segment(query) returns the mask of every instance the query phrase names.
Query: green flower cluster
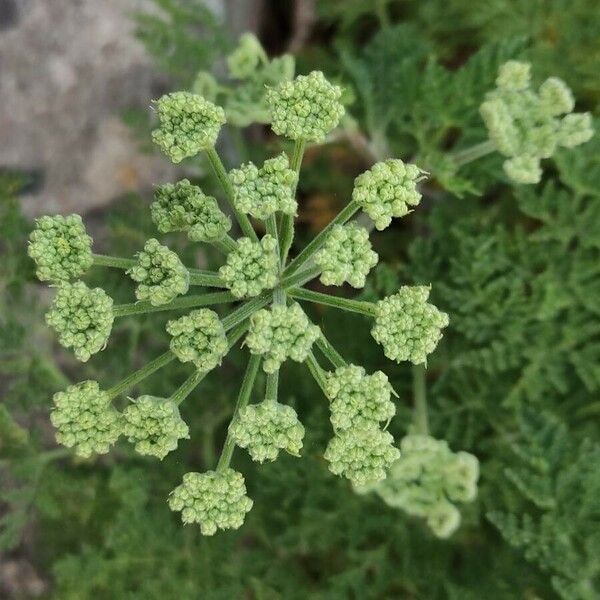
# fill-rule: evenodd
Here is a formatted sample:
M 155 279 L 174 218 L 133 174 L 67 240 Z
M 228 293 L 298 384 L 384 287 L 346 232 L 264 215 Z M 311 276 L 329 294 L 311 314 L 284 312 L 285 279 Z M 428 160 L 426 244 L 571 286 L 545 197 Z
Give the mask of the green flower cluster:
M 57 332 L 59 343 L 66 348 L 72 348 L 77 359 L 83 362 L 88 361 L 91 355 L 101 351 L 105 346 L 111 331 L 114 319 L 113 310 L 113 300 L 100 288 L 90 288 L 80 281 L 73 283 L 64 282 L 59 288 L 50 308 L 46 315 L 46 323 Z
M 69 448 L 74 448 L 76 455 L 86 458 L 94 453 L 105 455 L 117 440 L 121 432 L 119 413 L 115 410 L 107 393 L 100 390 L 97 381 L 85 381 L 74 385 L 68 386 L 66 390 L 55 394 L 53 398 L 54 405 L 50 417 L 53 426 L 57 429 L 56 438 L 59 443 Z
M 332 438 L 327 447 L 324 456 L 329 463 L 329 468 L 332 473 L 346 477 L 355 485 L 362 486 L 385 479 L 387 470 L 400 457 L 400 452 L 394 445 L 394 440 L 391 434 L 380 429 L 375 424 L 361 427 L 353 427 L 339 432 Z
M 231 77 L 237 79 L 245 79 L 252 75 L 256 70 L 261 62 L 267 62 L 267 55 L 260 42 L 253 33 L 245 33 L 240 36 L 238 45 L 234 50 L 227 58 L 227 66 Z
M 306 76 L 298 76 L 291 82 L 287 81 L 268 91 L 266 99 L 271 111 L 271 127 L 275 133 L 293 140 L 304 140 L 314 142 L 321 142 L 327 134 L 335 128 L 344 114 L 344 108 L 340 102 L 341 88 L 328 82 L 321 71 L 314 71 Z
M 209 309 L 200 309 L 192 311 L 188 314 L 167 323 L 167 331 L 172 337 L 170 344 L 170 349 L 181 362 L 193 362 L 197 369 L 203 371 L 209 371 L 219 365 L 228 350 L 228 345 L 224 327 L 216 313 Z
M 159 127 L 152 132 L 152 139 L 174 163 L 180 163 L 184 158 L 196 156 L 201 150 L 206 150 L 214 146 L 221 127 L 226 121 L 223 109 L 206 100 L 202 97 L 188 92 L 181 91 L 165 95 L 157 103 L 158 107 Z
M 425 363 L 428 355 L 434 350 L 442 336 L 441 330 L 447 326 L 449 321 L 447 314 L 440 311 L 433 305 L 427 302 L 430 290 L 429 286 L 402 286 L 399 292 L 378 302 L 376 306 L 376 314 L 375 323 L 371 331 L 373 338 L 382 345 L 386 356 L 390 359 L 398 362 L 409 361 L 415 364 Z
M 198 523 L 203 535 L 214 535 L 218 529 L 238 529 L 243 523 L 246 514 L 252 508 L 253 502 L 246 494 L 246 489 L 243 476 L 230 468 L 220 471 L 209 471 L 204 473 L 190 472 L 183 475 L 183 482 L 172 491 L 167 501 L 172 511 L 181 511 L 183 524 Z
M 266 220 L 277 212 L 295 215 L 297 210 L 297 203 L 292 194 L 292 188 L 297 178 L 296 173 L 289 168 L 289 162 L 287 156 L 283 153 L 276 157 L 266 160 L 260 169 L 250 162 L 230 171 L 229 176 L 234 187 L 234 203 L 237 209 L 258 219 Z
M 231 220 L 220 209 L 215 199 L 204 194 L 199 187 L 192 185 L 186 178 L 176 183 L 158 186 L 155 191 L 154 200 L 150 207 L 152 219 L 160 232 L 185 231 L 192 242 L 212 242 L 222 239 L 231 228 Z
M 145 243 L 144 250 L 137 254 L 137 264 L 127 271 L 130 277 L 139 284 L 136 289 L 136 297 L 141 301 L 148 301 L 154 306 L 159 306 L 171 302 L 175 297 L 187 293 L 189 286 L 189 273 L 175 252 L 162 245 L 156 239 L 152 238 Z
M 295 456 L 299 456 L 305 431 L 303 426 L 299 421 L 295 409 L 274 401 L 266 400 L 258 404 L 247 406 L 240 411 L 237 419 L 231 424 L 230 431 L 235 442 L 239 447 L 246 448 L 253 460 L 258 462 L 273 461 L 277 458 L 279 451 L 283 450 Z
M 298 362 L 304 362 L 313 344 L 321 334 L 319 328 L 311 323 L 297 302 L 289 306 L 274 305 L 270 310 L 262 309 L 251 316 L 249 329 L 246 339 L 246 343 L 251 353 L 263 355 L 262 367 L 266 373 L 273 373 L 278 370 L 282 363 L 289 358 Z
M 410 208 L 418 205 L 422 197 L 417 188 L 417 183 L 423 179 L 424 172 L 413 164 L 405 164 L 401 159 L 389 159 L 382 162 L 376 163 L 371 169 L 364 172 L 355 179 L 352 198 L 374 222 L 377 229 L 382 230 L 389 226 L 393 217 L 402 217 L 409 213 Z
M 279 268 L 278 241 L 270 235 L 266 235 L 257 243 L 248 238 L 240 238 L 237 242 L 237 247 L 227 255 L 226 263 L 219 270 L 219 275 L 235 297 L 239 298 L 256 296 L 265 289 L 271 289 L 276 285 Z
M 127 437 L 129 442 L 135 444 L 135 449 L 139 454 L 155 456 L 162 460 L 167 454 L 177 448 L 179 439 L 189 439 L 189 430 L 187 425 L 181 418 L 177 405 L 169 399 L 155 397 L 148 395 L 144 395 L 130 403 L 122 413 L 122 434 Z
M 477 496 L 477 483 L 479 475 L 479 464 L 476 457 L 466 452 L 453 453 L 445 441 L 422 435 L 407 435 L 401 442 L 401 456 L 392 466 L 385 481 L 381 481 L 371 488 L 389 505 L 403 510 L 412 515 L 424 518 L 435 535 L 441 538 L 448 538 L 460 525 L 460 513 L 453 502 L 471 502 Z
M 297 179 L 306 143 L 321 140 L 336 126 L 344 111 L 339 101 L 341 90 L 327 81 L 317 71 L 271 88 L 266 94 L 273 119 L 273 130 L 296 140 L 291 160 L 284 153 L 266 161 L 260 168 L 250 163 L 228 171 L 213 146 L 225 120 L 223 110 L 204 98 L 185 92 L 170 93 L 158 101 L 159 126 L 152 138 L 175 163 L 204 150 L 244 237 L 234 239 L 229 235 L 232 225 L 215 200 L 185 179 L 157 187 L 151 208 L 152 218 L 160 233 L 184 231 L 190 240 L 211 243 L 226 257 L 218 272 L 186 268 L 175 253 L 155 239 L 148 240 L 136 259 L 91 254 L 91 242 L 78 216 L 39 218 L 29 248 L 40 278 L 61 283 L 46 320 L 57 332 L 60 342 L 84 362 L 105 346 L 115 318 L 186 308 L 191 312 L 168 321 L 166 329 L 171 338 L 169 349 L 104 392 L 92 381 L 83 382 L 55 395 L 52 421 L 57 429 L 57 440 L 82 456 L 105 452 L 123 434 L 140 454 L 165 458 L 189 433 L 177 407 L 242 337 L 250 355 L 216 471 L 186 474 L 168 498 L 171 509 L 182 512 L 183 523 L 199 523 L 203 535 L 240 526 L 251 507 L 242 475 L 229 468 L 236 445 L 246 449 L 254 461 L 274 461 L 282 450 L 296 456 L 301 452 L 305 430 L 293 408 L 278 402 L 279 369 L 286 359 L 305 363 L 329 401 L 334 434 L 324 453 L 332 472 L 363 486 L 381 480 L 400 454 L 391 435 L 381 427 L 395 414 L 390 383 L 380 370 L 368 376 L 362 366 L 348 365 L 296 301 L 320 302 L 375 318 L 373 334 L 391 358 L 421 362 L 433 349 L 448 318 L 427 302 L 428 288 L 402 288 L 399 293 L 376 304 L 339 296 L 333 297 L 304 287 L 319 274 L 326 284 L 361 286 L 376 260 L 366 230 L 348 222 L 361 206 L 382 230 L 394 216 L 404 215 L 421 200 L 416 187 L 423 171 L 394 159 L 378 164 L 357 179 L 352 202 L 292 260 L 288 261 L 294 234 Z M 168 399 L 144 394 L 119 413 L 111 401 L 177 358 L 196 368 Z M 68 281 L 81 275 L 91 264 L 124 270 L 138 283 L 135 302 L 115 305 L 103 290 Z M 270 82 L 268 70 L 276 67 L 275 81 L 287 77 L 290 61 L 269 61 L 254 37 L 247 36 L 229 59 L 229 69 L 240 78 L 260 70 Z M 264 402 L 249 405 L 260 366 L 268 374 Z M 265 221 L 267 234 L 259 241 L 248 215 Z M 320 366 L 313 352 L 313 345 L 337 370 L 328 372 Z M 189 295 L 190 285 L 226 289 Z M 221 318 L 207 306 L 235 304 Z M 256 90 L 264 99 L 266 87 L 262 84 Z
M 588 141 L 593 135 L 592 121 L 590 113 L 573 113 L 574 99 L 570 89 L 562 80 L 554 77 L 547 79 L 540 87 L 537 93 L 531 89 L 530 64 L 521 62 L 509 61 L 500 67 L 496 82 L 497 88 L 489 93 L 479 109 L 487 128 L 490 139 L 498 151 L 508 158 L 504 163 L 504 169 L 509 178 L 518 183 L 527 184 L 538 183 L 541 178 L 540 159 L 552 157 L 558 146 L 573 147 Z
M 364 368 L 353 364 L 337 368 L 335 372 L 326 374 L 325 393 L 330 402 L 331 423 L 336 431 L 346 430 L 352 427 L 362 427 L 390 420 L 394 415 L 396 411 L 394 403 L 390 400 L 392 389 L 387 377 L 383 372 L 377 371 L 371 375 L 367 375 Z
M 358 288 L 364 287 L 368 272 L 377 264 L 378 256 L 373 250 L 369 238 L 369 234 L 366 229 L 353 223 L 347 225 L 337 225 L 333 227 L 322 249 L 314 255 L 314 261 L 321 269 L 320 281 L 325 285 L 341 285 L 347 282 L 353 287 Z
M 93 239 L 87 234 L 80 215 L 73 214 L 66 216 L 59 215 L 53 216 L 43 216 L 35 220 L 35 228 L 30 235 L 28 250 L 28 254 L 35 262 L 37 267 L 36 274 L 40 281 L 67 281 L 81 276 L 93 263 L 91 248 Z

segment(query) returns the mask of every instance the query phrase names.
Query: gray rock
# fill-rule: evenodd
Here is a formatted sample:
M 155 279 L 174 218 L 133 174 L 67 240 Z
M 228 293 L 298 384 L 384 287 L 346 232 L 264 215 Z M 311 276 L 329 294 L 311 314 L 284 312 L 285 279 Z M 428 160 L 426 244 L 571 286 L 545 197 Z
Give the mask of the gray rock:
M 24 208 L 29 215 L 52 212 L 84 211 L 103 206 L 125 191 L 140 191 L 173 177 L 173 167 L 162 156 L 142 154 L 119 115 L 126 109 L 143 107 L 150 111 L 150 102 L 167 83 L 156 71 L 141 44 L 134 38 L 131 12 L 150 5 L 143 0 L 21 0 L 17 3 L 1 0 L 0 8 L 5 9 L 0 28 L 0 140 L 0 166 L 41 173 L 41 183 L 22 199 Z

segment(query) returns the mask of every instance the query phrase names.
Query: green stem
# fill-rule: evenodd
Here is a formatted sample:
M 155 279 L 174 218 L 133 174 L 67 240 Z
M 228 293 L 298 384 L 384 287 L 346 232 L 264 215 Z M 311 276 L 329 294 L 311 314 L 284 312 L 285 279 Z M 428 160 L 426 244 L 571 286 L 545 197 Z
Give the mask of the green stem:
M 231 208 L 241 228 L 244 235 L 248 237 L 254 241 L 258 241 L 258 238 L 247 215 L 237 209 L 234 202 L 234 189 L 227 172 L 215 148 L 211 147 L 206 150 L 206 155 L 214 172 L 225 192 Z
M 249 318 L 253 313 L 267 305 L 272 295 L 270 292 L 263 292 L 261 295 L 241 305 L 233 311 L 222 320 L 223 325 L 227 331 Z
M 137 260 L 128 258 L 115 257 L 106 255 L 92 254 L 93 262 L 94 266 L 100 266 L 117 268 L 126 270 L 132 268 L 137 264 Z
M 169 350 L 155 359 L 148 363 L 143 367 L 128 376 L 120 382 L 108 390 L 106 392 L 111 400 L 126 391 L 175 359 L 175 355 Z
M 279 369 L 273 373 L 268 374 L 266 380 L 265 401 L 274 403 L 277 402 L 278 393 L 279 375 Z
M 188 271 L 191 285 L 199 285 L 211 287 L 226 287 L 220 278 L 217 273 L 200 269 L 188 268 Z M 127 270 L 137 265 L 138 261 L 134 259 L 125 258 L 93 254 L 94 266 L 101 266 L 117 268 Z M 236 243 L 232 240 L 234 244 Z
M 390 27 L 391 21 L 387 9 L 386 0 L 377 0 L 375 7 L 376 14 L 382 29 L 386 29 Z
M 189 376 L 181 386 L 171 395 L 170 400 L 177 405 L 181 404 L 205 377 L 209 373 L 206 371 L 196 370 L 193 374 Z
M 251 355 L 248 364 L 241 386 L 231 422 L 229 428 L 231 428 L 231 424 L 238 417 L 239 411 L 247 405 L 249 401 L 256 377 L 261 359 L 261 355 Z M 228 431 L 221 455 L 217 465 L 217 471 L 224 471 L 229 467 L 235 446 L 235 443 L 229 431 Z
M 193 285 L 209 287 L 218 287 L 223 288 L 227 287 L 226 285 L 218 274 L 214 272 L 195 269 L 189 269 L 189 281 L 190 285 Z
M 323 392 L 325 396 L 327 396 L 326 389 L 326 382 L 325 371 L 321 368 L 311 350 L 308 356 L 307 355 L 306 363 L 311 374 Z
M 211 243 L 220 251 L 226 255 L 237 248 L 237 243 L 228 233 L 222 238 Z
M 284 277 L 289 275 L 295 271 L 316 253 L 325 242 L 330 231 L 336 225 L 346 223 L 359 209 L 359 205 L 354 201 L 350 201 L 324 229 L 320 231 L 302 251 L 290 263 L 284 272 Z
M 281 219 L 280 236 L 280 248 L 281 264 L 285 265 L 289 251 L 293 242 L 294 232 L 294 215 L 284 214 Z M 290 167 L 296 174 L 295 180 L 292 186 L 292 197 L 295 197 L 298 183 L 300 169 L 306 145 L 306 140 L 300 139 L 295 141 Z
M 206 376 L 210 371 L 206 371 L 196 370 L 174 393 L 169 399 L 177 405 L 180 405 Z M 245 323 L 233 329 L 227 337 L 229 351 L 234 346 L 246 330 Z
M 159 306 L 153 306 L 147 301 L 115 305 L 113 307 L 113 313 L 115 317 L 119 317 L 131 315 L 151 313 L 169 310 L 176 310 L 188 308 L 194 308 L 216 304 L 235 302 L 238 299 L 229 292 L 213 292 L 204 294 L 186 296 L 178 298 L 167 304 Z
M 299 270 L 292 274 L 282 278 L 280 284 L 282 288 L 286 289 L 297 286 L 299 287 L 307 283 L 318 276 L 322 270 L 319 266 L 314 265 L 314 266 Z
M 422 365 L 413 365 L 412 369 L 413 373 L 413 391 L 414 403 L 413 420 L 417 433 L 424 435 L 428 435 L 428 414 L 426 394 L 425 367 Z
M 487 140 L 485 141 L 454 153 L 450 155 L 452 159 L 457 166 L 462 166 L 476 160 L 493 152 L 496 150 L 495 146 L 491 140 Z
M 361 314 L 372 317 L 376 316 L 376 305 L 370 302 L 354 300 L 313 291 L 295 287 L 287 290 L 288 295 L 299 300 L 303 300 L 326 305 Z
M 329 360 L 334 367 L 338 368 L 347 366 L 347 362 L 345 360 L 326 338 L 321 330 L 321 334 L 316 342 L 317 346 L 321 351 L 325 357 Z

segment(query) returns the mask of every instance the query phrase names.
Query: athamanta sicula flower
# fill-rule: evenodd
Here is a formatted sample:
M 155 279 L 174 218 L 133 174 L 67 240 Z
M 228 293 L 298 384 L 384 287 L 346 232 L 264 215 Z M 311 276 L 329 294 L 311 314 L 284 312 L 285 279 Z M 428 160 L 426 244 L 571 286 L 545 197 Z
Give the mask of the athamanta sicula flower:
M 141 301 L 148 301 L 154 306 L 159 306 L 171 302 L 175 297 L 187 293 L 189 286 L 189 273 L 175 252 L 162 245 L 156 239 L 152 238 L 146 242 L 143 250 L 137 254 L 137 264 L 128 271 L 129 276 L 138 283 L 136 290 L 136 297 Z
M 37 269 L 36 274 L 40 281 L 50 281 L 59 282 L 78 278 L 90 268 L 93 262 L 91 247 L 92 239 L 87 233 L 84 225 L 80 216 L 75 214 L 69 215 L 43 216 L 35 220 L 35 228 L 30 235 L 28 249 L 29 256 L 35 261 Z
M 155 456 L 162 460 L 168 453 L 176 449 L 179 439 L 189 438 L 189 431 L 188 427 L 181 417 L 177 405 L 168 398 L 161 398 L 148 395 L 144 395 L 131 401 L 122 414 L 122 432 L 129 442 L 135 444 L 135 449 L 139 454 Z
M 202 535 L 214 535 L 218 529 L 238 529 L 243 523 L 246 514 L 252 508 L 253 502 L 247 495 L 244 478 L 238 471 L 228 468 L 222 471 L 210 471 L 203 473 L 192 472 L 184 474 L 182 484 L 176 487 L 171 493 L 168 500 L 169 505 L 172 510 L 181 512 L 182 520 L 184 524 L 199 523 Z
M 196 242 L 213 242 L 222 239 L 231 228 L 231 220 L 221 211 L 214 197 L 205 195 L 199 187 L 192 185 L 187 179 L 183 179 L 174 184 L 165 184 L 157 187 L 154 196 L 154 201 L 151 205 L 151 217 L 161 234 L 176 231 L 182 231 L 187 232 L 189 240 Z
M 221 127 L 225 122 L 225 114 L 222 108 L 217 106 L 200 96 L 187 92 L 181 91 L 162 96 L 157 103 L 159 127 L 152 132 L 152 139 L 175 164 L 181 162 L 184 158 L 193 157 L 203 150 L 214 147 Z
M 54 405 L 49 418 L 56 429 L 56 438 L 59 443 L 69 448 L 74 448 L 76 455 L 86 458 L 94 454 L 106 454 L 110 448 L 117 440 L 121 432 L 120 421 L 120 415 L 112 405 L 109 395 L 100 389 L 97 382 L 89 380 L 70 386 L 64 391 L 58 392 L 53 397 Z
M 72 348 L 77 359 L 83 362 L 88 361 L 91 356 L 104 348 L 110 334 L 114 320 L 112 299 L 100 288 L 90 288 L 80 281 L 71 284 L 66 282 L 59 287 L 50 309 L 46 315 L 46 323 L 57 332 L 60 344 L 66 348 Z
M 382 345 L 386 356 L 390 359 L 398 362 L 409 361 L 416 365 L 426 362 L 427 356 L 434 350 L 442 336 L 441 330 L 447 326 L 449 321 L 448 316 L 427 301 L 430 289 L 428 286 L 402 286 L 399 292 L 378 302 L 376 308 L 377 312 L 374 325 L 371 332 L 375 340 Z

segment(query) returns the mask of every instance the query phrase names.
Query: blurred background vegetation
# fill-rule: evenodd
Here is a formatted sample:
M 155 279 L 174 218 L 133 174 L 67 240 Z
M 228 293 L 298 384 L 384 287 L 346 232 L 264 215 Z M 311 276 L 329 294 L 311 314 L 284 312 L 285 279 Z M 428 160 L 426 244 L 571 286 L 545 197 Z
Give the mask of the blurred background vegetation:
M 578 110 L 597 112 L 600 100 L 600 4 L 595 0 L 376 0 L 256 2 L 250 24 L 272 60 L 245 80 L 228 80 L 224 63 L 245 25 L 200 0 L 154 0 L 134 15 L 135 31 L 168 89 L 183 88 L 214 93 L 225 105 L 230 121 L 242 125 L 260 117 L 263 86 L 284 77 L 295 59 L 296 74 L 318 69 L 344 87 L 348 116 L 329 144 L 308 150 L 300 182 L 300 242 L 326 224 L 350 196 L 354 177 L 377 160 L 392 156 L 409 159 L 431 172 L 420 208 L 372 239 L 381 261 L 362 296 L 372 299 L 394 292 L 401 284 L 432 284 L 432 301 L 450 315 L 450 325 L 427 367 L 427 390 L 432 434 L 478 456 L 482 466 L 479 500 L 463 509 L 463 525 L 450 540 L 435 539 L 423 523 L 385 505 L 376 497 L 355 495 L 346 481 L 331 476 L 321 455 L 330 435 L 326 402 L 302 365 L 285 364 L 281 397 L 295 407 L 308 432 L 301 460 L 286 456 L 258 468 L 240 451 L 234 459 L 256 504 L 242 529 L 204 539 L 167 509 L 166 496 L 185 471 L 211 469 L 219 453 L 244 363 L 236 353 L 188 398 L 181 413 L 190 426 L 191 439 L 161 462 L 142 458 L 123 445 L 109 455 L 85 462 L 56 447 L 48 418 L 52 394 L 69 382 L 91 378 L 113 383 L 162 351 L 167 343 L 161 314 L 119 320 L 107 349 L 83 366 L 59 348 L 43 324 L 50 293 L 35 283 L 25 244 L 32 223 L 22 213 L 20 197 L 32 185 L 31 174 L 5 168 L 0 176 L 0 598 L 50 598 L 58 600 L 195 599 L 537 599 L 594 600 L 600 596 L 600 139 L 559 154 L 544 164 L 544 180 L 537 186 L 513 187 L 504 176 L 497 153 L 458 169 L 448 155 L 487 138 L 477 108 L 494 83 L 498 66 L 511 57 L 531 61 L 535 77 L 561 76 L 575 92 Z M 411 417 L 411 371 L 386 361 L 361 318 L 321 310 L 312 315 L 348 359 L 387 373 L 401 396 L 391 430 L 397 439 L 406 433 Z M 108 207 L 85 216 L 98 250 L 130 256 L 155 232 L 147 211 L 152 192 L 119 197 Z M 221 141 L 231 166 L 251 156 L 256 163 L 279 149 L 268 127 L 259 123 L 246 129 L 229 128 Z M 93 270 L 89 278 L 120 302 L 132 298 L 133 285 L 117 272 Z M 155 152 L 147 142 L 153 112 L 133 108 L 120 115 L 144 152 Z M 142 384 L 155 395 L 167 395 L 185 378 L 185 369 L 175 364 Z M 173 235 L 168 242 L 186 264 L 213 265 L 215 257 Z M 188 161 L 183 171 L 209 191 L 214 184 L 201 164 Z

